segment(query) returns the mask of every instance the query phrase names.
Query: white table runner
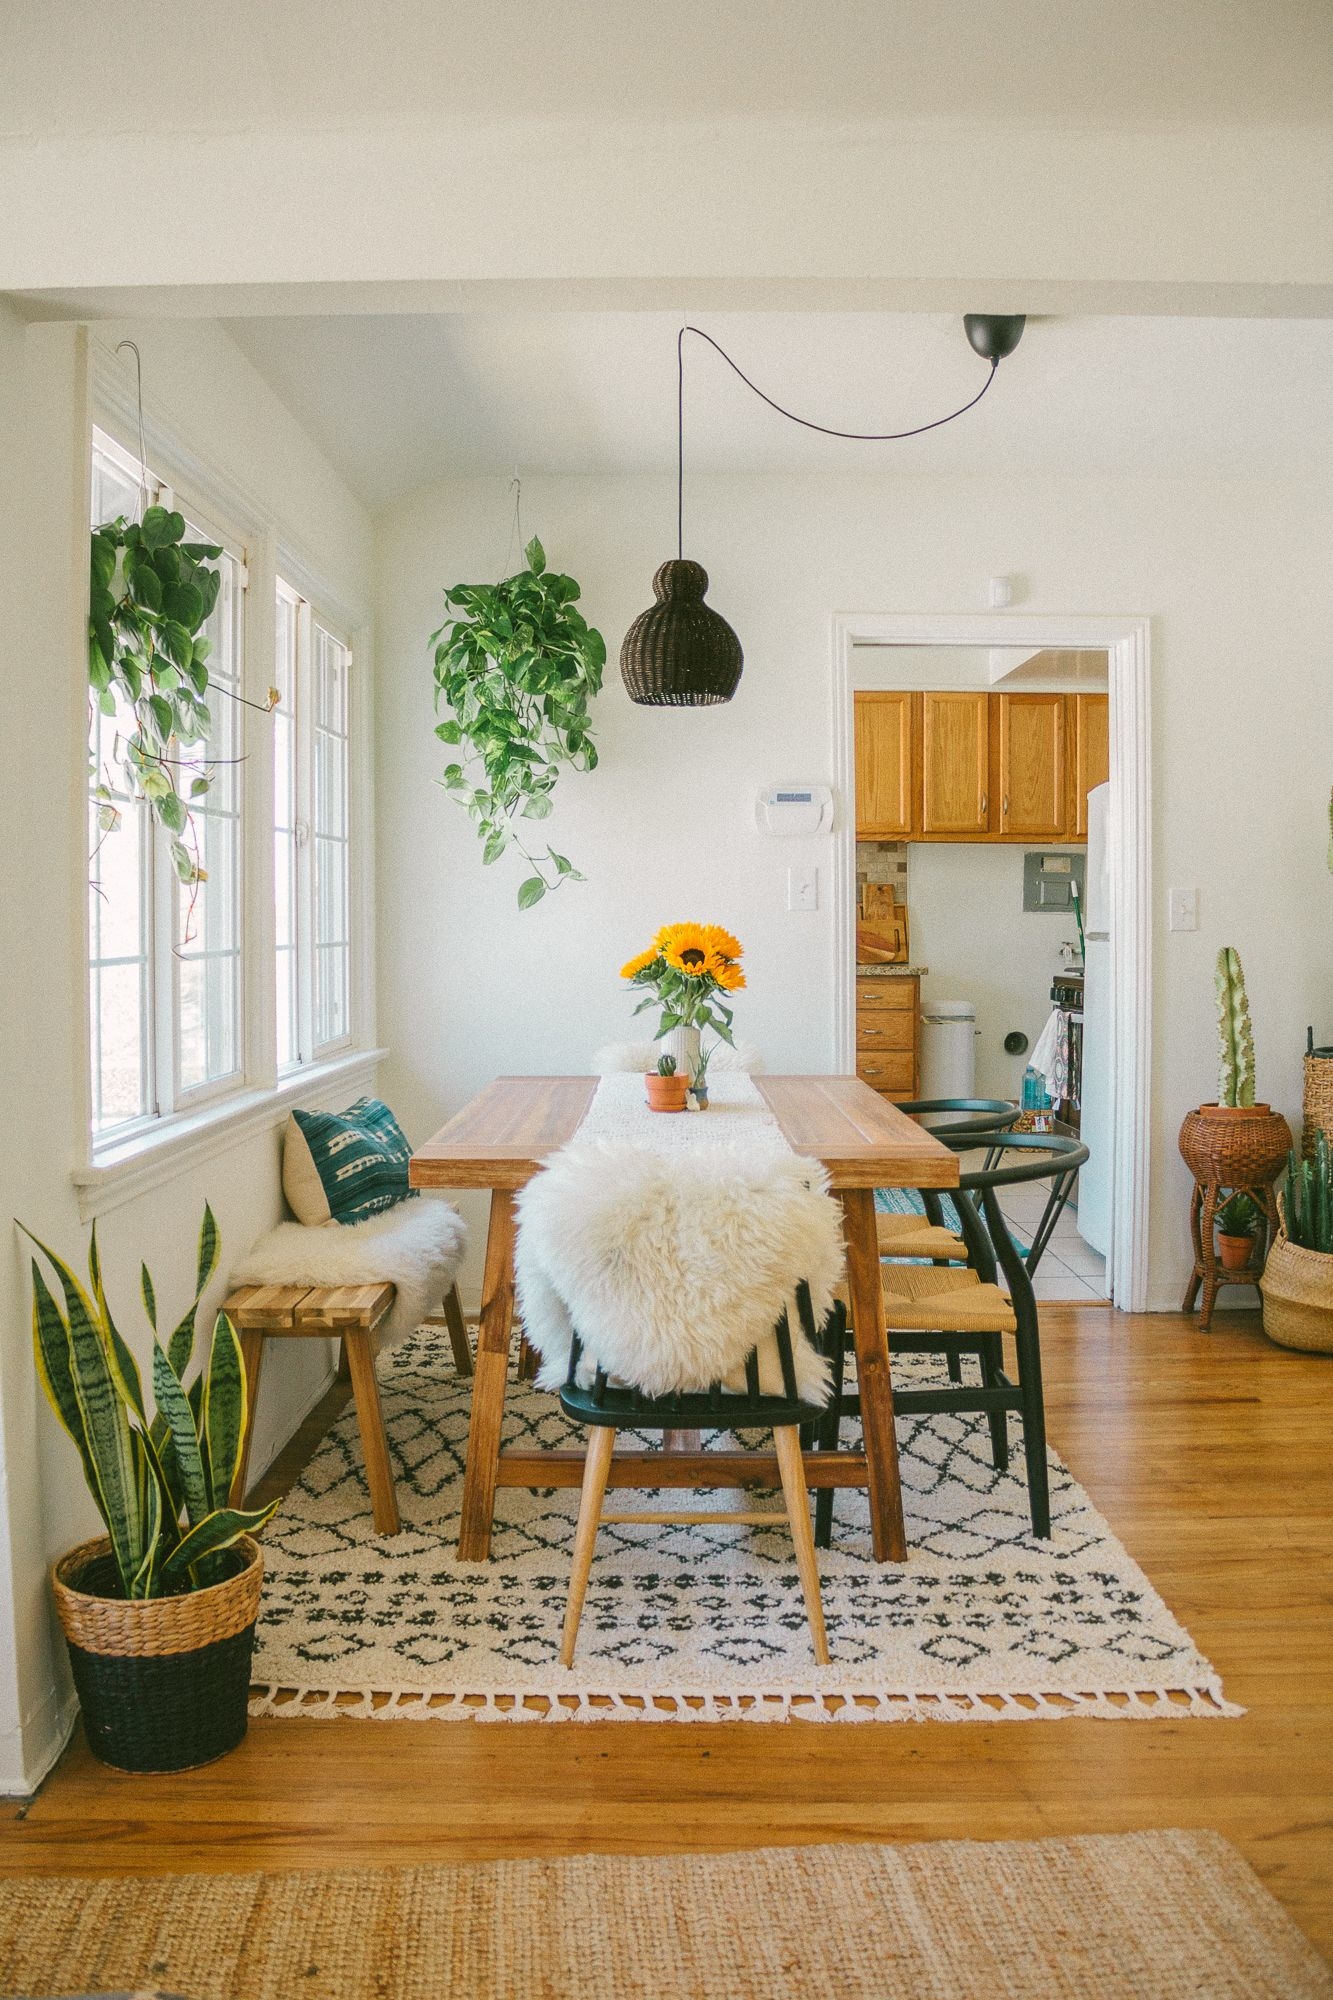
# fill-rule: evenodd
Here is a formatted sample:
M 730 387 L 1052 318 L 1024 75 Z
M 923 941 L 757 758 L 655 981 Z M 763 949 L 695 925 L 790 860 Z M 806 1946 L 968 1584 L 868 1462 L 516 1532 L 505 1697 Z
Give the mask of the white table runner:
M 699 1154 L 740 1155 L 748 1161 L 788 1157 L 793 1153 L 775 1117 L 748 1075 L 723 1072 L 709 1079 L 709 1108 L 704 1112 L 658 1113 L 648 1108 L 644 1078 L 641 1074 L 619 1073 L 603 1077 L 578 1131 L 575 1142 L 588 1138 L 629 1141 L 663 1155 Z

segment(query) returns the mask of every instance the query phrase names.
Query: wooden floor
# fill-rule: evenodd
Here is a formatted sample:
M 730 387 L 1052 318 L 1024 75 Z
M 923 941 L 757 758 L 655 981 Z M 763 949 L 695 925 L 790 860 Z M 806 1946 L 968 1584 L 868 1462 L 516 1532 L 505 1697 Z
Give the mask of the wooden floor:
M 1234 1840 L 1313 1940 L 1333 1954 L 1333 1362 L 1273 1348 L 1250 1315 L 1222 1314 L 1212 1336 L 1177 1316 L 1134 1318 L 1088 1307 L 1043 1312 L 1051 1438 L 1248 1712 L 1244 1719 L 868 1725 L 559 1725 L 258 1721 L 234 1756 L 185 1778 L 131 1779 L 96 1766 L 78 1740 L 38 1798 L 0 1822 L 0 1872 L 115 1873 L 305 1867 L 587 1851 L 652 1851 L 798 1842 L 1023 1837 L 1172 1826 L 1216 1828 Z

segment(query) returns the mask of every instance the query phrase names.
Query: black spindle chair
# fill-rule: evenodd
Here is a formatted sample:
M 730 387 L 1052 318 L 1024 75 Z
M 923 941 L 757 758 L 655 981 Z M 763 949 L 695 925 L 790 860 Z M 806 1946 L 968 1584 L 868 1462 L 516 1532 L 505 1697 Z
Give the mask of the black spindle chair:
M 894 1388 L 895 1414 L 986 1414 L 990 1426 L 994 1464 L 1002 1471 L 1008 1464 L 1007 1414 L 1012 1410 L 1021 1416 L 1032 1527 L 1037 1538 L 1050 1537 L 1050 1511 L 1037 1306 L 1031 1282 L 1032 1258 L 1021 1255 L 1010 1234 L 997 1197 L 998 1188 L 1039 1181 L 1069 1182 L 1089 1157 L 1088 1148 L 1064 1136 L 1001 1132 L 988 1142 L 997 1162 L 962 1176 L 953 1198 L 969 1260 L 965 1268 L 898 1264 L 885 1266 L 886 1327 L 891 1352 L 974 1353 L 981 1366 L 980 1386 L 952 1381 L 934 1388 Z M 832 1325 L 826 1336 L 833 1371 L 834 1393 L 815 1430 L 820 1449 L 836 1449 L 841 1417 L 860 1414 L 859 1397 L 843 1385 L 848 1334 Z M 816 1504 L 816 1543 L 824 1548 L 831 1544 L 833 1491 L 820 1490 Z M 1014 1338 L 1018 1370 L 1017 1383 L 1004 1372 L 1003 1335 Z M 1007 1297 L 997 1283 L 1002 1270 L 1009 1286 Z
M 774 1330 L 782 1383 L 782 1394 L 761 1392 L 758 1351 L 752 1349 L 745 1363 L 745 1392 L 728 1391 L 719 1381 L 702 1390 L 651 1396 L 627 1384 L 611 1380 L 599 1365 L 587 1387 L 578 1382 L 583 1346 L 576 1332 L 560 1401 L 565 1414 L 588 1427 L 584 1474 L 560 1658 L 562 1666 L 572 1665 L 599 1523 L 706 1523 L 714 1525 L 768 1525 L 784 1517 L 776 1508 L 761 1512 L 647 1511 L 602 1513 L 617 1431 L 623 1428 L 667 1432 L 771 1428 L 816 1662 L 829 1662 L 800 1434 L 801 1428 L 822 1417 L 823 1410 L 799 1397 L 789 1320 L 785 1311 Z M 797 1286 L 796 1301 L 803 1332 L 816 1349 L 829 1344 L 815 1323 L 808 1284 Z M 696 1486 L 708 1486 L 706 1465 L 697 1461 Z M 639 1483 L 651 1485 L 651 1472 Z

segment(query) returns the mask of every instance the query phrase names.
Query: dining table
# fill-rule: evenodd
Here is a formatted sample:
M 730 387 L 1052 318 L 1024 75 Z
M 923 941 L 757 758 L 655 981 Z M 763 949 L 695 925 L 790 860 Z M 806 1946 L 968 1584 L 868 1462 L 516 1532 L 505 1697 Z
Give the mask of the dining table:
M 860 1451 L 832 1450 L 806 1455 L 806 1476 L 809 1487 L 865 1487 L 875 1560 L 905 1561 L 906 1545 L 875 1210 L 876 1188 L 946 1189 L 958 1185 L 958 1157 L 889 1100 L 854 1075 L 755 1075 L 752 1080 L 793 1152 L 819 1161 L 843 1213 L 847 1286 L 864 1435 Z M 457 1555 L 463 1561 L 488 1557 L 496 1493 L 501 1486 L 540 1489 L 580 1486 L 585 1454 L 575 1450 L 500 1449 L 514 1320 L 514 1254 L 517 1194 L 550 1156 L 575 1138 L 599 1087 L 597 1076 L 500 1076 L 480 1091 L 410 1158 L 409 1181 L 417 1189 L 489 1190 L 491 1197 Z M 611 1467 L 610 1485 L 635 1488 L 779 1485 L 776 1458 L 754 1450 L 679 1450 L 618 1453 Z

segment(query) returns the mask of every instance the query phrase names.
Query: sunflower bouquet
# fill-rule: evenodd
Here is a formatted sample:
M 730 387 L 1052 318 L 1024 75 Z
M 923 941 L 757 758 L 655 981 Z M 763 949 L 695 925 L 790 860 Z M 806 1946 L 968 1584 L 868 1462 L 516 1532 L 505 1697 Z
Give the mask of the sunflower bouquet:
M 733 1041 L 731 1029 L 733 1013 L 725 998 L 746 987 L 745 975 L 741 969 L 742 946 L 733 935 L 720 926 L 679 923 L 661 928 L 649 947 L 624 964 L 620 976 L 644 991 L 635 1014 L 659 1007 L 661 1016 L 655 1040 L 677 1029 L 700 1031 L 709 1027 L 728 1045 Z

